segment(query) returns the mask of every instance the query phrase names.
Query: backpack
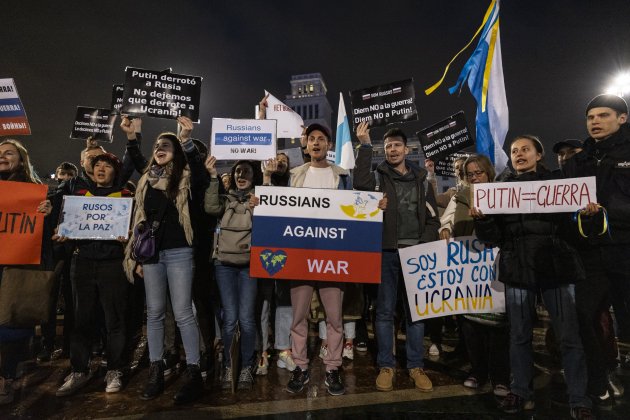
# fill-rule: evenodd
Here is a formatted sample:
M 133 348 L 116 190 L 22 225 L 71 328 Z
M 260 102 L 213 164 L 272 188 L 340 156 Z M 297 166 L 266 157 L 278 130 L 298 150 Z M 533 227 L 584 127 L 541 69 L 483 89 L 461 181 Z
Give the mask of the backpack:
M 217 232 L 215 238 L 215 247 L 214 258 L 226 265 L 239 265 L 237 266 L 249 265 L 250 259 L 251 236 L 252 230 L 252 212 L 247 201 L 242 202 L 232 195 L 227 196 L 226 208 L 217 228 Z

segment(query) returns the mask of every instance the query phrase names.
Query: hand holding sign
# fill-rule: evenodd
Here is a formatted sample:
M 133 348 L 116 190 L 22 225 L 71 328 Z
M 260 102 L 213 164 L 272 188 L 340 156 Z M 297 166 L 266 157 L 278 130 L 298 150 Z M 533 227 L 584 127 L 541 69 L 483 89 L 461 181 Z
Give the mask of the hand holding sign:
M 434 174 L 435 172 L 435 163 L 430 159 L 425 159 L 425 168 L 430 174 Z
M 181 143 L 183 143 L 189 140 L 193 129 L 193 123 L 190 118 L 183 116 L 179 116 L 177 120 L 180 127 L 179 139 Z
M 124 117 L 123 115 L 122 121 L 120 126 L 123 131 L 127 134 L 127 138 L 131 140 L 136 139 L 134 122 L 128 118 L 129 117 L 125 115 Z
M 599 204 L 595 203 L 588 203 L 584 209 L 580 210 L 580 213 L 586 216 L 592 216 L 596 214 L 600 211 L 601 206 Z
M 270 94 L 268 92 L 261 100 L 259 103 L 258 119 L 266 119 L 266 112 L 268 105 L 267 100 Z

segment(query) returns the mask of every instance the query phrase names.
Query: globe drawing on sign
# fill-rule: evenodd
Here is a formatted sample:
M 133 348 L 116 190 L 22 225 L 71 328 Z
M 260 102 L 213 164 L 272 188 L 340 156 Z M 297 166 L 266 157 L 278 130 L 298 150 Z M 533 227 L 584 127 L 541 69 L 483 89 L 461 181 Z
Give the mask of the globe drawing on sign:
M 263 267 L 268 273 L 271 277 L 284 268 L 288 257 L 285 251 L 281 250 L 276 251 L 272 251 L 267 248 L 260 253 L 259 257 Z
M 355 199 L 353 204 L 345 205 L 340 205 L 341 210 L 347 215 L 356 219 L 365 219 L 375 217 L 381 210 L 377 207 L 379 200 L 376 196 L 370 193 L 360 192 L 354 192 Z

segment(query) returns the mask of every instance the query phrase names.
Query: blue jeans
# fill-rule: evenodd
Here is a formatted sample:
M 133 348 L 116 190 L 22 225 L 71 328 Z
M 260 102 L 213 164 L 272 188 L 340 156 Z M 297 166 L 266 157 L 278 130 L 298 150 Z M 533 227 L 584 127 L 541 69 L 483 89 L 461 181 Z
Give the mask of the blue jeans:
M 162 360 L 164 347 L 164 321 L 166 309 L 166 302 L 167 286 L 170 296 L 175 320 L 180 332 L 186 355 L 186 364 L 199 364 L 200 357 L 199 348 L 199 332 L 192 306 L 192 288 L 194 265 L 192 248 L 187 247 L 159 251 L 159 262 L 155 264 L 143 264 L 147 312 L 147 335 L 149 347 L 149 354 L 151 362 Z
M 222 337 L 224 344 L 224 366 L 230 366 L 230 346 L 238 323 L 240 330 L 240 352 L 243 367 L 251 367 L 255 366 L 256 323 L 255 314 L 257 290 L 257 279 L 249 277 L 249 267 L 239 267 L 220 265 L 215 265 L 215 274 L 223 308 L 223 326 Z
M 395 368 L 396 364 L 393 352 L 394 344 L 394 318 L 398 294 L 398 288 L 400 287 L 404 300 L 402 305 L 404 309 L 406 324 L 406 343 L 407 365 L 408 369 L 423 367 L 424 346 L 423 342 L 424 336 L 424 323 L 420 321 L 410 323 L 411 319 L 398 251 L 390 251 L 384 250 L 382 254 L 381 283 L 378 288 L 376 307 L 376 317 L 375 324 L 378 346 L 377 367 L 384 367 Z
M 579 331 L 575 301 L 575 290 L 574 285 L 561 285 L 556 288 L 541 290 L 543 300 L 552 321 L 554 331 L 561 346 L 562 360 L 569 397 L 569 406 L 574 407 L 591 407 L 591 400 L 586 396 L 587 384 L 587 373 L 585 356 Z M 529 387 L 532 380 L 534 367 L 532 346 L 533 322 L 535 318 L 535 305 L 536 291 L 506 286 L 506 310 L 510 326 L 510 364 L 513 377 L 511 387 L 513 393 L 528 400 L 533 398 L 533 390 Z

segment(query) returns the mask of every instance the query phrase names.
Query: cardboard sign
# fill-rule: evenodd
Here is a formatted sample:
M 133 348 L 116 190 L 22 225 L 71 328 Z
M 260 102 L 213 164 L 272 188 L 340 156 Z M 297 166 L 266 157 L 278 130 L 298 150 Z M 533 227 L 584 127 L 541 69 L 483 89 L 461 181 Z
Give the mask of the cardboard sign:
M 443 120 L 418 132 L 417 135 L 422 146 L 425 157 L 435 162 L 445 158 L 453 153 L 474 145 L 473 139 L 469 132 L 463 110 Z
M 0 265 L 35 264 L 39 264 L 41 259 L 41 250 L 44 221 L 44 214 L 37 212 L 38 205 L 46 199 L 47 189 L 46 185 L 7 181 L 0 181 L 0 224 Z
M 250 160 L 267 160 L 276 156 L 277 137 L 276 136 L 276 120 L 257 120 L 213 118 L 212 121 L 211 144 L 210 146 L 211 154 L 219 160 L 237 160 L 241 159 Z
M 266 119 L 277 119 L 277 138 L 300 138 L 303 130 L 304 122 L 301 116 L 290 107 L 286 105 L 275 97 L 265 90 L 265 95 L 269 95 L 267 99 Z
M 100 141 L 113 142 L 113 130 L 115 121 L 117 116 L 107 109 L 84 107 L 78 106 L 73 128 L 69 138 L 74 139 L 84 139 L 91 138 Z
M 443 240 L 400 249 L 399 252 L 411 316 L 413 321 L 457 314 L 505 312 L 504 285 L 496 280 L 496 271 L 494 267 L 494 261 L 498 253 L 498 248 L 487 248 L 473 236 L 446 241 Z
M 119 115 L 124 101 L 124 85 L 120 85 L 116 84 L 117 85 L 113 85 L 112 93 L 111 106 L 111 110 L 112 114 Z
M 170 70 L 156 71 L 127 67 L 124 86 L 123 105 L 120 111 L 122 113 L 140 117 L 145 116 L 170 119 L 176 119 L 180 116 L 185 116 L 198 123 L 202 77 L 172 74 Z
M 595 177 L 584 177 L 555 180 L 524 182 L 511 182 L 472 184 L 473 190 L 473 205 L 485 214 L 538 213 L 552 213 L 573 212 L 583 208 L 588 204 L 597 202 Z
M 343 282 L 380 283 L 381 261 L 382 211 L 377 207 L 383 193 L 320 189 L 277 187 L 256 187 L 256 195 L 260 201 L 254 211 L 250 268 L 251 277 L 282 279 L 315 280 Z
M 58 229 L 58 235 L 73 239 L 85 239 L 114 240 L 120 237 L 128 238 L 130 220 L 133 204 L 133 198 L 120 198 L 85 196 L 64 196 L 61 219 Z
M 404 121 L 417 120 L 417 113 L 415 101 L 415 93 L 413 85 L 413 79 L 409 79 L 378 86 L 352 91 L 350 93 L 352 109 L 352 119 L 354 127 L 361 122 L 366 121 L 371 122 L 371 126 L 384 126 L 391 123 Z
M 461 158 L 467 159 L 471 155 L 468 153 L 456 152 L 440 160 L 435 162 L 435 171 L 436 175 L 441 176 L 456 177 L 455 168 L 455 161 Z
M 19 135 L 30 135 L 31 131 L 23 105 L 18 95 L 17 89 L 12 78 L 0 79 L 0 136 Z

